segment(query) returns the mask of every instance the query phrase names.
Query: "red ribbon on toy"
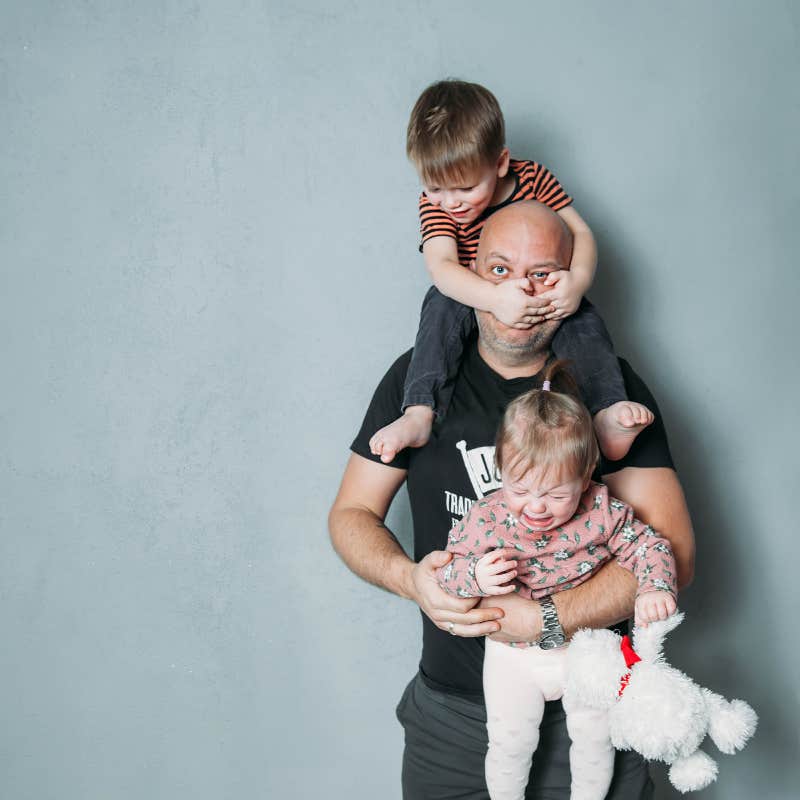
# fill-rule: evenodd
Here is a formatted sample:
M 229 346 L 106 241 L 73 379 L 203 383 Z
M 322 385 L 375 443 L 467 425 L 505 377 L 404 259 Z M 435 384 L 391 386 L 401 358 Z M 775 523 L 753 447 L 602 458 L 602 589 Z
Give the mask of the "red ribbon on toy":
M 622 653 L 625 660 L 626 666 L 630 671 L 634 664 L 642 660 L 633 649 L 629 636 L 625 635 L 621 640 L 620 647 Z M 622 696 L 629 683 L 631 675 L 629 671 L 620 677 L 620 687 L 618 691 L 618 698 Z
M 628 635 L 626 635 L 621 639 L 620 648 L 625 660 L 626 665 L 629 669 L 636 663 L 642 660 L 634 650 Z

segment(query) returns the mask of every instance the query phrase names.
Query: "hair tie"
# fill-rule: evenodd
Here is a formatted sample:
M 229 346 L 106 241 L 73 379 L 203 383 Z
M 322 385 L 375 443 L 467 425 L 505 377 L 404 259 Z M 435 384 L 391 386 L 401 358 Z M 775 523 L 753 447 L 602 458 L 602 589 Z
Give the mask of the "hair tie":
M 550 391 L 551 384 L 550 380 L 545 380 L 542 385 L 542 391 Z

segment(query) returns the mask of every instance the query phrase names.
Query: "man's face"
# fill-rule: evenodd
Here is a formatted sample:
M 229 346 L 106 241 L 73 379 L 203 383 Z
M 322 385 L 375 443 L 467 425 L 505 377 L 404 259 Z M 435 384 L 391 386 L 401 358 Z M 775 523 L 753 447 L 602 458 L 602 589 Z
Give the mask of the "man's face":
M 530 294 L 535 295 L 548 290 L 544 283 L 550 273 L 567 267 L 563 262 L 568 261 L 569 255 L 559 219 L 548 225 L 547 215 L 539 214 L 530 218 L 526 215 L 510 213 L 501 220 L 492 217 L 484 230 L 474 267 L 478 276 L 495 283 L 526 277 L 530 284 Z M 553 320 L 532 325 L 526 329 L 517 329 L 505 325 L 488 312 L 475 310 L 482 346 L 510 365 L 523 362 L 526 358 L 546 353 L 560 322 Z

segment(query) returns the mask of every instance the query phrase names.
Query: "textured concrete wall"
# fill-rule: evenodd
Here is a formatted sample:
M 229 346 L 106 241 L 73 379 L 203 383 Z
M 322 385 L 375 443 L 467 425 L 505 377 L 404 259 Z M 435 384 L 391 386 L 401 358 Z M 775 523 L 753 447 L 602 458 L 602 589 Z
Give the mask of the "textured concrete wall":
M 751 699 L 764 721 L 746 754 L 725 759 L 710 798 L 788 798 L 797 782 L 796 644 L 790 633 L 799 604 L 790 549 L 795 533 L 798 252 L 798 10 L 791 3 L 470 3 L 158 2 L 38 2 L 4 3 L 0 28 L 0 349 L 4 380 L 0 400 L 0 715 L 0 796 L 14 800 L 398 797 L 400 733 L 391 712 L 418 658 L 419 621 L 414 607 L 352 578 L 330 551 L 324 522 L 349 446 L 375 383 L 393 357 L 411 343 L 426 278 L 416 247 L 416 178 L 404 157 L 404 129 L 412 102 L 427 83 L 449 74 L 480 81 L 494 90 L 505 108 L 512 152 L 544 161 L 561 178 L 599 238 L 602 268 L 594 293 L 618 344 L 658 394 L 696 523 L 699 551 L 697 580 L 682 602 L 690 616 L 669 650 L 674 661 L 715 688 Z M 401 499 L 391 521 L 408 538 L 408 512 Z

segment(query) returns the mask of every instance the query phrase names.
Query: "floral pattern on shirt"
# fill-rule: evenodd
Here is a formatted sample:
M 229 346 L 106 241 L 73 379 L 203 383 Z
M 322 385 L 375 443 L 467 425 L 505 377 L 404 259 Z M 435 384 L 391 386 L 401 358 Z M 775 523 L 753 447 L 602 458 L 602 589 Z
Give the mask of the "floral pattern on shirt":
M 509 512 L 502 489 L 473 505 L 465 517 L 453 527 L 448 538 L 447 550 L 453 553 L 453 559 L 437 574 L 441 587 L 453 596 L 462 598 L 484 596 L 475 577 L 475 567 L 482 556 L 496 548 L 513 548 L 519 551 L 519 569 L 528 571 L 515 580 L 516 592 L 528 599 L 537 599 L 580 584 L 589 578 L 596 569 L 612 558 L 635 575 L 639 584 L 638 593 L 663 589 L 676 595 L 676 573 L 674 557 L 669 542 L 636 518 L 632 508 L 621 501 L 609 496 L 607 486 L 591 482 L 573 518 L 562 526 L 551 531 L 539 532 L 523 527 Z

